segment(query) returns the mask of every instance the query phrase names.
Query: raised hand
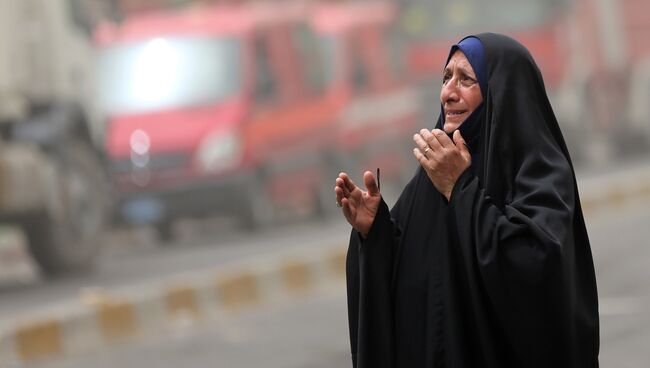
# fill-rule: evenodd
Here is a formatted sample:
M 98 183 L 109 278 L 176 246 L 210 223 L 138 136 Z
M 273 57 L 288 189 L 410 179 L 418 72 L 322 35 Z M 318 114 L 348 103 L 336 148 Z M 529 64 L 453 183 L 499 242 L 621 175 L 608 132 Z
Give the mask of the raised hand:
M 366 237 L 377 213 L 381 199 L 381 195 L 374 176 L 371 171 L 366 171 L 363 176 L 363 180 L 367 191 L 362 191 L 349 177 L 346 173 L 340 173 L 336 181 L 335 191 L 337 204 L 342 207 L 342 211 L 346 219 L 354 229 L 360 232 L 364 238 Z
M 471 164 L 471 155 L 468 150 L 465 141 L 457 129 L 453 134 L 453 142 L 441 129 L 435 129 L 431 132 L 426 129 L 422 129 L 419 134 L 415 134 L 413 139 L 416 145 L 413 151 L 414 155 L 426 172 L 431 181 L 438 191 L 442 194 L 449 200 L 454 186 L 458 178 Z

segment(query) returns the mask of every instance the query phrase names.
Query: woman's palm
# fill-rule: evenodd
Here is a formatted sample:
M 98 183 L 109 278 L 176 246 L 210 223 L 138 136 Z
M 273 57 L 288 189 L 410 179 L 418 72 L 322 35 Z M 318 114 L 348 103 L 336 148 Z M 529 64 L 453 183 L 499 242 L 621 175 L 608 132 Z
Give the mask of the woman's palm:
M 363 191 L 344 173 L 340 174 L 337 183 L 335 190 L 337 197 L 337 202 L 342 205 L 343 213 L 349 223 L 364 236 L 368 233 L 377 213 L 381 200 L 381 196 L 373 174 L 368 171 L 364 175 L 364 183 L 368 191 Z

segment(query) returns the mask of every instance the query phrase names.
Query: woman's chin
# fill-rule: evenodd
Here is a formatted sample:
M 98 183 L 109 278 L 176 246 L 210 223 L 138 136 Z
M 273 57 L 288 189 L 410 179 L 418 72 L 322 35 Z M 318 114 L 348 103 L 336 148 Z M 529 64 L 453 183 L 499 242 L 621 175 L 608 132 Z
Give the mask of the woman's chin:
M 445 122 L 444 126 L 443 127 L 443 131 L 448 134 L 450 134 L 452 133 L 459 128 L 462 123 L 463 122 Z

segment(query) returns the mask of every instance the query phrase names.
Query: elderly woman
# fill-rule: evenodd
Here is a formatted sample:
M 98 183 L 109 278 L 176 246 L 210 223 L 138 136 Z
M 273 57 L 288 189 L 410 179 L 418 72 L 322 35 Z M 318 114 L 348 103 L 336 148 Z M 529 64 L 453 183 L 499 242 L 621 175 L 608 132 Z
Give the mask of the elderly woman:
M 452 47 L 444 71 L 440 101 L 443 109 L 434 130 L 423 129 L 414 136 L 414 155 L 420 166 L 391 211 L 383 201 L 373 174 L 365 171 L 363 181 L 367 191 L 363 191 L 343 172 L 336 180 L 335 195 L 346 219 L 353 227 L 347 258 L 348 311 L 353 365 L 360 368 L 397 367 L 597 367 L 599 344 L 597 294 L 593 263 L 571 161 L 557 122 L 546 95 L 541 75 L 529 52 L 516 41 L 498 34 L 482 34 L 468 37 Z

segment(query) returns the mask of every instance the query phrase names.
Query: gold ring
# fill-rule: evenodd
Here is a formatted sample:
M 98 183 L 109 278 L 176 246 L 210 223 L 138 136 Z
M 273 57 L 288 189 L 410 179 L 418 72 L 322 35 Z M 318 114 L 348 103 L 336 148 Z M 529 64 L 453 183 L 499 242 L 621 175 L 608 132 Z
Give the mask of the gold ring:
M 423 154 L 424 155 L 426 156 L 427 152 L 431 150 L 431 149 L 432 148 L 428 147 L 424 149 Z

